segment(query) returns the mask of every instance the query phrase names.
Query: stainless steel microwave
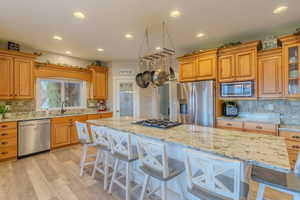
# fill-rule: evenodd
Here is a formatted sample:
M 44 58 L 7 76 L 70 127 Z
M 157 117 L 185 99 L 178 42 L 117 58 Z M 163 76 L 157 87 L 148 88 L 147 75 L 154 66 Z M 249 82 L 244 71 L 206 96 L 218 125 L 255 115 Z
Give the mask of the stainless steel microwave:
M 221 93 L 221 97 L 252 97 L 254 96 L 255 86 L 253 81 L 246 81 L 242 82 L 235 82 L 225 83 L 221 83 L 221 87 L 220 89 Z

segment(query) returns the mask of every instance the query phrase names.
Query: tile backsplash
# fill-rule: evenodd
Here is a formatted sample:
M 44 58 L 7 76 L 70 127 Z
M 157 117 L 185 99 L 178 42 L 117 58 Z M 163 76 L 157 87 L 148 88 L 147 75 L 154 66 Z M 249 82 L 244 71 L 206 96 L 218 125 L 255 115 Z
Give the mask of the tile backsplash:
M 241 112 L 256 113 L 268 113 L 272 112 L 281 114 L 280 115 L 280 119 L 282 124 L 293 125 L 300 125 L 300 100 L 258 100 L 256 101 L 251 100 L 247 101 L 236 101 L 239 107 L 239 111 Z

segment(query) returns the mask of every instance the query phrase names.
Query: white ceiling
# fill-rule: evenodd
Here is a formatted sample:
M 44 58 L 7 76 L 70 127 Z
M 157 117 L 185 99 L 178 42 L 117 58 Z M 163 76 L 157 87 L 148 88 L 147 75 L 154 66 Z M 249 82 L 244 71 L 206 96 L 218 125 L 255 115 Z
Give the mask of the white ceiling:
M 145 27 L 150 24 L 150 38 L 153 48 L 160 45 L 161 37 L 160 29 L 162 20 L 168 20 L 168 26 L 177 50 L 181 53 L 220 44 L 225 41 L 234 41 L 248 39 L 255 39 L 270 34 L 283 33 L 294 30 L 299 25 L 300 15 L 300 0 L 295 0 L 2 0 L 0 7 L 0 39 L 11 40 L 39 49 L 63 54 L 67 50 L 71 51 L 73 56 L 89 59 L 116 60 L 131 60 L 137 58 Z M 277 15 L 271 13 L 276 7 L 285 5 L 289 7 L 287 12 Z M 169 18 L 169 12 L 175 9 L 182 11 L 182 16 L 175 19 Z M 81 11 L 86 15 L 86 19 L 82 20 L 75 19 L 71 14 L 75 11 Z M 128 32 L 134 34 L 134 39 L 126 40 L 123 35 Z M 63 36 L 63 41 L 58 41 L 51 39 L 55 35 Z M 207 35 L 202 38 L 195 38 L 197 32 L 202 32 Z M 97 52 L 96 48 L 103 48 L 105 52 Z

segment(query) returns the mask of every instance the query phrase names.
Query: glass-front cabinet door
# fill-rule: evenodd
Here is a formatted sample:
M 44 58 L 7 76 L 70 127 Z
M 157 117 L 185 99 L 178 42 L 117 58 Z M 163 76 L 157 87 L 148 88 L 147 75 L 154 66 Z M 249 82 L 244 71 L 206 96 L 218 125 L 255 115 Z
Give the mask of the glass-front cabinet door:
M 297 44 L 293 45 L 289 45 L 285 47 L 285 57 L 286 77 L 286 95 L 289 96 L 300 96 L 300 79 L 299 72 L 300 74 L 299 63 L 300 59 L 299 54 L 300 48 L 300 44 Z

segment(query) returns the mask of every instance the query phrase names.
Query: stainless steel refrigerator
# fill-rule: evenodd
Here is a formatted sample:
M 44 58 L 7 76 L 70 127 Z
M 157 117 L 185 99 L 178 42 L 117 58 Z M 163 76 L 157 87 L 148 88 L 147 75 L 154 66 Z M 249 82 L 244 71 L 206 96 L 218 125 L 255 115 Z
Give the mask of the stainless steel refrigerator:
M 177 93 L 179 108 L 179 121 L 186 124 L 195 124 L 203 126 L 212 127 L 214 126 L 215 114 L 215 82 L 211 80 L 212 81 L 203 81 L 184 83 L 178 83 L 177 88 Z

